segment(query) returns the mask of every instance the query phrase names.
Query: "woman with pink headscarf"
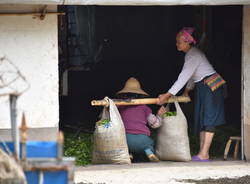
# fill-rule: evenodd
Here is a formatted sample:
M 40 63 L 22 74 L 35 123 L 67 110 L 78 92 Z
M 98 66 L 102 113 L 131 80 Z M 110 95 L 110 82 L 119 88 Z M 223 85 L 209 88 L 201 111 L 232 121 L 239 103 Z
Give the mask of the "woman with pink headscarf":
M 215 132 L 215 128 L 219 125 L 224 124 L 224 100 L 223 89 L 225 81 L 222 78 L 215 70 L 206 57 L 202 51 L 195 47 L 196 41 L 193 36 L 194 28 L 188 28 L 184 27 L 176 36 L 176 44 L 177 50 L 185 53 L 185 59 L 183 67 L 181 72 L 178 77 L 176 81 L 172 86 L 166 93 L 159 95 L 159 105 L 164 104 L 171 96 L 175 95 L 186 85 L 183 95 L 188 96 L 189 91 L 194 88 L 195 92 L 195 102 L 194 129 L 194 133 L 199 134 L 200 140 L 200 149 L 197 155 L 193 156 L 191 160 L 196 161 L 205 162 L 209 161 L 209 151 Z

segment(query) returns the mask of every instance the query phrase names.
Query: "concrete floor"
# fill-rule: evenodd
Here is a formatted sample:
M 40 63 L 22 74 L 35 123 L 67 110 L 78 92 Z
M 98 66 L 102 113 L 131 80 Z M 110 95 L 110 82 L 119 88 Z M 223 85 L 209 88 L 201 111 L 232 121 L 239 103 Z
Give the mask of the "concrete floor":
M 186 183 L 180 180 L 184 179 L 195 179 L 220 178 L 226 177 L 231 178 L 240 177 L 250 175 L 250 163 L 243 161 L 212 161 L 207 163 L 195 162 L 178 162 L 162 161 L 158 163 L 134 163 L 130 165 L 90 165 L 83 167 L 77 167 L 75 174 L 75 182 L 83 184 L 147 184 L 181 184 Z

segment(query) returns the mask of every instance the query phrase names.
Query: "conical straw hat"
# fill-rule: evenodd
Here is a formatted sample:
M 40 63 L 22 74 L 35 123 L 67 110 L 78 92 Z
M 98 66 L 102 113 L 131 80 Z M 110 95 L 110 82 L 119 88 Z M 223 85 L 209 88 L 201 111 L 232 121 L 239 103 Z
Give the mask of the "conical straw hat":
M 141 86 L 139 82 L 136 78 L 132 77 L 128 79 L 125 84 L 124 88 L 118 92 L 117 93 L 117 94 L 124 93 L 133 93 L 140 94 L 149 95 L 146 92 L 141 89 Z

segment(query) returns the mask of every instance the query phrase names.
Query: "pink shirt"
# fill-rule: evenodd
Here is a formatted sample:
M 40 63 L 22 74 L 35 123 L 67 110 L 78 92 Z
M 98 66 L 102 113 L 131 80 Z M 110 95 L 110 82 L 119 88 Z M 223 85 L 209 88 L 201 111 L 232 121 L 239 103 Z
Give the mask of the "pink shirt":
M 147 118 L 152 112 L 152 111 L 148 106 L 144 105 L 137 105 L 135 106 L 121 106 L 118 108 L 120 112 L 120 114 L 124 123 L 126 133 L 133 134 L 143 134 L 149 136 L 150 136 L 150 131 L 148 127 L 147 126 Z

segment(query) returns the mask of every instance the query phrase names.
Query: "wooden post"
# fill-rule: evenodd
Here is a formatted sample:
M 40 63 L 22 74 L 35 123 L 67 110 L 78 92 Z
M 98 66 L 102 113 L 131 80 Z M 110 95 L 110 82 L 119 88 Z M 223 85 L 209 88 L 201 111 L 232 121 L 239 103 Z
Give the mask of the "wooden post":
M 14 95 L 10 95 L 9 98 L 10 102 L 10 106 L 11 122 L 11 128 L 12 136 L 12 140 L 14 144 L 14 155 L 17 161 L 18 159 L 19 161 L 20 155 L 20 151 L 19 147 L 20 143 L 18 142 L 20 142 L 19 137 L 19 132 L 16 120 L 17 118 L 17 112 L 16 105 L 18 96 Z
M 57 158 L 58 160 L 62 160 L 63 154 L 63 148 L 64 140 L 64 136 L 62 131 L 59 131 L 57 137 L 57 145 L 58 143 L 57 148 Z
M 26 160 L 26 148 L 27 134 L 28 126 L 27 128 L 25 115 L 23 112 L 22 116 L 22 120 L 20 129 L 21 131 L 21 151 L 22 157 L 21 157 L 23 161 Z

